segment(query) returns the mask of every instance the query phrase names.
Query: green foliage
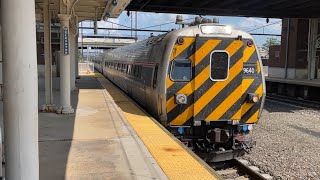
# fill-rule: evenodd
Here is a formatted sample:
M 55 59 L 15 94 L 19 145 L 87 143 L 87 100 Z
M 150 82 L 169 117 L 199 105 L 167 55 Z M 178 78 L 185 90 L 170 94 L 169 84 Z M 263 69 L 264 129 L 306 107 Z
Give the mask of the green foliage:
M 272 46 L 276 45 L 280 45 L 280 40 L 277 40 L 279 39 L 272 37 L 268 37 L 270 38 L 267 38 L 265 43 L 262 45 L 262 49 L 266 51 L 267 53 L 268 55 L 269 53 L 269 47 Z
M 82 57 L 82 55 L 79 49 L 78 52 L 78 61 L 81 61 Z

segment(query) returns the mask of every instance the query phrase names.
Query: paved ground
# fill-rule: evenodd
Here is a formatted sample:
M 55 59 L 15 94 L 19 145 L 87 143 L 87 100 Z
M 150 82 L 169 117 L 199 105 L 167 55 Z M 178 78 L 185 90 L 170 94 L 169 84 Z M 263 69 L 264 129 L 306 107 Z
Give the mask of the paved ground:
M 39 136 L 40 170 L 40 179 L 46 180 L 72 179 L 70 180 L 87 179 L 165 179 L 167 178 L 136 134 L 126 122 L 120 120 L 121 116 L 117 115 L 117 110 L 107 105 L 108 101 L 113 101 L 104 95 L 104 91 L 96 79 L 82 77 L 78 82 L 79 90 L 72 93 L 72 105 L 76 109 L 76 113 L 72 115 L 60 115 L 52 113 L 39 113 Z M 44 93 L 41 87 L 43 81 L 40 80 L 39 107 L 43 104 Z M 59 99 L 58 92 L 54 90 L 54 102 L 59 104 Z M 58 81 L 54 80 L 54 86 L 56 86 Z M 112 119 L 109 113 L 113 113 Z
M 252 153 L 246 156 L 246 158 L 262 169 L 273 175 L 278 179 L 320 179 L 320 111 L 308 109 L 287 104 L 280 103 L 273 101 L 267 101 L 262 118 L 255 129 L 254 136 L 257 141 L 257 146 L 253 149 Z

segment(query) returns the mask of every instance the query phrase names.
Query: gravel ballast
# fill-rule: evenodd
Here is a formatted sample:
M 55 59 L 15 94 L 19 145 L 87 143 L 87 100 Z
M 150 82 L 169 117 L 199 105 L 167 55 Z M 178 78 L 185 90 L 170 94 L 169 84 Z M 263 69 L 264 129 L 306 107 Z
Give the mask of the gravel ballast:
M 254 130 L 254 138 L 257 142 L 257 144 L 250 153 L 243 158 L 246 159 L 254 165 L 259 167 L 262 170 L 271 175 L 276 179 L 320 179 L 320 111 L 291 105 L 268 100 L 266 102 L 262 117 Z

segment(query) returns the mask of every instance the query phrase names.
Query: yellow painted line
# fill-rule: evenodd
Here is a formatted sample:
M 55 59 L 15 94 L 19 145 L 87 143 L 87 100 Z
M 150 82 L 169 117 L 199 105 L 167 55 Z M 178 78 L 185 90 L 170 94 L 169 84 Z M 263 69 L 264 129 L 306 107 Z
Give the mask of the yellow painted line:
M 245 122 L 248 123 L 255 123 L 256 122 L 258 118 L 259 110 L 258 110 Z
M 247 112 L 253 107 L 254 103 L 244 103 L 241 107 L 236 114 L 240 114 L 242 116 L 240 117 L 236 117 L 236 115 L 231 118 L 231 119 L 236 120 L 238 120 Z M 257 88 L 258 89 L 254 92 L 259 95 L 259 99 L 260 98 L 262 97 L 263 89 L 262 84 Z
M 249 88 L 249 86 L 253 83 L 254 79 L 251 79 L 247 82 L 249 83 L 242 83 L 242 85 L 238 86 L 223 102 L 205 119 L 208 120 L 219 120 L 224 113 L 238 100 L 240 99 L 242 94 L 242 90 L 245 91 Z
M 97 78 L 103 78 L 104 76 L 102 74 L 98 73 L 94 73 L 94 76 Z
M 234 40 L 225 50 L 229 53 L 230 57 L 232 56 L 243 46 L 243 42 L 239 40 Z
M 252 55 L 255 50 L 255 46 L 254 45 L 250 47 L 246 46 L 248 47 L 244 50 L 243 55 L 243 62 L 247 62 Z
M 212 52 L 212 51 L 221 41 L 222 40 L 217 40 L 211 39 L 209 40 L 203 45 L 191 56 L 190 57 L 191 60 L 194 60 L 193 66 L 195 66 L 203 60 L 208 54 Z
M 208 65 L 203 71 L 198 74 L 195 80 L 195 91 L 207 80 L 209 79 L 210 71 L 210 69 Z
M 183 124 L 189 119 L 193 116 L 193 104 L 191 104 L 185 111 L 178 116 L 172 121 L 171 120 L 170 125 L 181 125 Z
M 193 94 L 194 85 L 193 81 L 195 80 L 192 80 L 186 84 L 182 89 L 177 92 L 177 94 L 186 94 L 187 96 L 191 94 L 192 92 Z M 175 99 L 174 96 L 170 98 L 167 102 L 167 113 L 168 113 L 178 105 L 175 103 Z
M 228 79 L 225 81 L 217 82 L 204 94 L 195 102 L 194 109 L 194 116 L 196 116 L 212 99 L 217 96 L 219 92 L 225 88 L 240 72 L 241 74 L 242 69 L 237 67 L 242 66 L 242 60 L 238 60 L 238 61 L 230 70 Z
M 191 91 L 192 94 L 192 90 L 196 91 L 209 77 L 210 72 L 209 71 L 209 65 L 199 73 L 196 77 L 196 78 L 191 81 L 184 87 L 179 91 L 178 90 L 177 94 L 181 94 L 187 91 L 191 87 L 194 83 L 194 87 Z M 226 49 L 226 50 L 229 54 L 231 56 L 233 55 L 242 47 L 243 43 L 242 41 L 234 40 Z M 168 113 L 177 106 L 174 101 L 174 97 L 171 97 L 167 102 L 167 113 Z M 208 44 L 214 44 L 218 45 L 221 41 L 214 40 L 216 41 L 212 41 Z M 202 59 L 200 61 L 206 56 L 201 55 Z M 208 48 L 202 48 L 203 51 Z M 206 54 L 207 54 L 211 51 L 207 51 Z M 196 56 L 192 56 L 193 59 Z M 180 119 L 180 117 L 176 117 L 179 119 Z M 198 52 L 201 48 L 197 51 Z
M 256 61 L 257 63 L 257 73 L 259 74 L 261 71 L 260 64 L 258 60 Z
M 174 83 L 170 78 L 168 74 L 167 76 L 166 83 L 167 89 L 173 85 Z
M 213 172 L 206 168 L 204 162 L 198 160 L 186 150 L 169 135 L 147 115 L 136 106 L 135 104 L 110 82 L 106 79 L 102 78 L 98 80 L 103 84 L 103 85 L 119 107 L 126 118 L 132 127 L 137 133 L 152 155 L 169 179 L 176 180 L 184 179 L 189 180 L 197 179 L 210 180 L 219 179 Z M 117 99 L 122 99 L 118 102 Z
M 93 72 L 83 72 L 78 74 L 81 76 L 94 76 L 97 74 Z
M 177 57 L 179 55 L 187 48 L 195 41 L 195 38 L 188 37 L 184 37 L 184 43 L 183 45 L 175 44 L 175 45 L 172 51 L 170 59 L 171 61 Z

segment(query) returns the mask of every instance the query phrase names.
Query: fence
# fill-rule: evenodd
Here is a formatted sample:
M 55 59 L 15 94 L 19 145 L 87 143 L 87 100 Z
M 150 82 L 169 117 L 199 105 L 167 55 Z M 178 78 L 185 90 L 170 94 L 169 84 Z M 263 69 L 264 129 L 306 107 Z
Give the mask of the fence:
M 90 62 L 79 62 L 79 74 L 82 75 L 90 75 L 94 74 L 94 63 Z

